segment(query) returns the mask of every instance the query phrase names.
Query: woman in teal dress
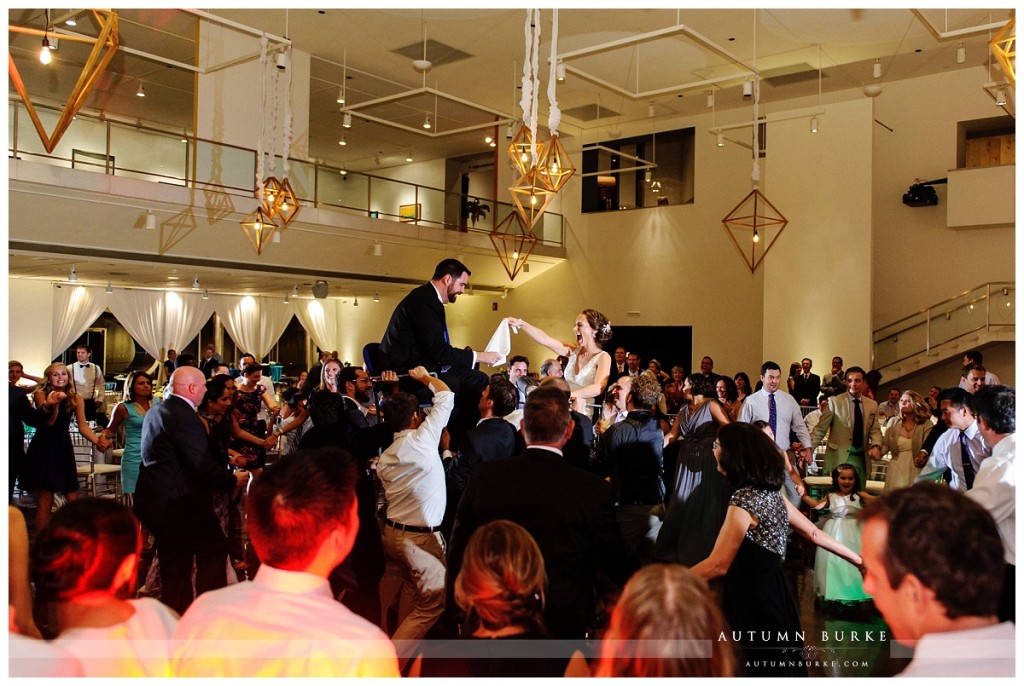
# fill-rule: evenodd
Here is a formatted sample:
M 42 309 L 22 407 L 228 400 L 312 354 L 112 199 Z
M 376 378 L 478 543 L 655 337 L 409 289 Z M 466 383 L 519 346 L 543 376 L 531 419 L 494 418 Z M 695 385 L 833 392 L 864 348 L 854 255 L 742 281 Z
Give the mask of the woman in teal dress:
M 122 400 L 113 411 L 109 425 L 102 433 L 109 438 L 113 437 L 123 425 L 124 431 L 124 450 L 121 462 L 122 491 L 125 504 L 131 508 L 141 464 L 141 448 L 142 428 L 145 415 L 153 403 L 152 379 L 147 372 L 139 370 L 129 373 L 125 381 Z

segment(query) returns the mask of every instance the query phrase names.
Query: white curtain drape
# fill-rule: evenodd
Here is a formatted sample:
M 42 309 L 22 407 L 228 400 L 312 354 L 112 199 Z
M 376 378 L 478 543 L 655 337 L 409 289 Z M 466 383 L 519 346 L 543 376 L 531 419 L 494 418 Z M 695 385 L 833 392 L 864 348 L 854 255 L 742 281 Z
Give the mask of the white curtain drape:
M 259 360 L 263 358 L 280 338 L 294 314 L 292 305 L 283 303 L 280 298 L 249 296 L 217 296 L 213 306 L 220 316 L 226 330 L 241 350 L 251 353 Z
M 53 341 L 50 358 L 55 359 L 90 326 L 104 310 L 107 305 L 105 294 L 98 289 L 63 284 L 54 286 L 54 304 L 52 321 Z
M 298 300 L 294 303 L 296 315 L 300 323 L 316 344 L 322 350 L 336 350 L 340 348 L 338 336 L 338 321 L 336 301 L 320 300 Z
M 212 301 L 202 299 L 200 293 L 184 293 L 173 291 L 153 291 L 126 289 L 117 289 L 111 297 L 110 308 L 116 318 L 147 353 L 157 360 L 163 360 L 168 348 L 181 349 L 197 336 L 200 330 L 213 313 Z

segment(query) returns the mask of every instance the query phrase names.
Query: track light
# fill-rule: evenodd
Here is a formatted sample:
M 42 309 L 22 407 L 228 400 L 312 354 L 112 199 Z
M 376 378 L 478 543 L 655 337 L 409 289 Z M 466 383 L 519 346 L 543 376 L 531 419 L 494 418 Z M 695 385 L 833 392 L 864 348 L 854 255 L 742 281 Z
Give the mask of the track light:
M 374 302 L 380 302 L 379 290 L 378 292 L 375 292 L 373 299 Z
M 347 144 L 347 139 L 345 135 L 344 134 L 338 142 L 338 144 L 342 146 L 346 146 Z
M 64 23 L 68 26 L 73 27 L 77 25 L 77 23 L 74 17 L 69 17 Z
M 40 62 L 44 65 L 50 64 L 52 59 L 50 44 L 48 38 L 44 35 L 41 45 L 41 49 L 39 55 Z
M 812 117 L 810 121 L 810 129 L 811 133 L 818 133 L 818 117 Z
M 716 146 L 719 147 L 724 147 L 725 144 L 724 139 L 724 135 L 720 132 L 716 134 Z
M 347 129 L 352 127 L 352 117 L 350 112 L 344 112 L 343 115 L 343 127 Z
M 157 221 L 155 215 L 151 210 L 146 210 L 145 226 L 146 230 L 155 230 L 157 227 Z
M 648 117 L 653 118 L 655 115 L 655 106 L 653 102 L 649 104 L 648 109 Z
M 382 257 L 382 245 L 380 241 L 374 241 L 373 246 L 373 257 Z
M 966 59 L 966 50 L 962 42 L 956 50 L 956 63 L 961 64 L 965 63 Z
M 742 88 L 742 93 L 743 97 L 751 97 L 753 93 L 753 83 L 749 80 L 744 80 Z
M 996 91 L 996 97 L 995 104 L 1001 107 L 1006 105 L 1007 103 L 1005 90 L 1000 89 Z
M 113 293 L 112 283 L 109 279 L 105 291 L 105 293 L 109 295 Z
M 491 139 L 489 143 L 489 147 L 493 147 L 492 148 L 496 147 L 497 144 L 495 140 Z
M 714 91 L 708 91 L 706 99 L 706 108 L 713 108 L 715 103 L 714 98 Z
M 873 78 L 878 79 L 881 77 L 881 67 L 880 60 L 876 59 L 873 65 Z
M 283 300 L 284 304 L 289 304 L 290 302 L 290 295 L 287 293 L 286 293 Z
M 339 174 L 343 176 L 347 176 L 347 171 L 344 167 L 340 169 L 339 170 Z
M 428 130 L 432 128 L 432 126 L 429 115 L 426 115 L 424 121 L 422 125 L 423 128 Z
M 513 127 L 512 123 L 508 123 L 506 127 L 506 139 L 510 141 L 513 137 Z
M 339 88 L 338 94 L 336 100 L 337 103 L 343 105 L 345 102 L 345 95 L 344 88 Z
M 292 294 L 291 294 L 293 298 L 299 296 L 299 291 L 297 286 L 296 284 L 293 288 Z
M 280 51 L 277 55 L 275 59 L 275 64 L 277 69 L 284 70 L 289 66 L 289 59 L 287 53 L 284 51 Z
M 566 77 L 566 68 L 564 62 L 558 62 L 556 66 L 556 80 L 559 82 L 564 82 Z
M 406 162 L 411 162 L 413 161 L 413 157 L 411 152 L 410 150 L 407 154 L 406 158 Z
M 353 302 L 353 306 L 356 307 L 360 306 L 359 305 L 358 299 L 359 298 L 355 297 Z
M 194 278 L 192 285 L 192 290 L 200 290 L 200 284 L 197 273 L 196 275 L 195 273 Z
M 146 97 L 146 95 L 143 84 L 140 82 L 137 89 L 136 94 L 137 97 Z
M 209 294 L 208 290 L 204 290 L 202 295 L 202 299 L 207 300 L 209 299 Z
M 69 276 L 68 281 L 72 283 L 77 283 L 78 280 L 77 275 L 75 264 L 72 263 Z
M 489 144 L 493 142 L 493 140 L 492 136 L 489 135 L 485 137 L 485 143 Z

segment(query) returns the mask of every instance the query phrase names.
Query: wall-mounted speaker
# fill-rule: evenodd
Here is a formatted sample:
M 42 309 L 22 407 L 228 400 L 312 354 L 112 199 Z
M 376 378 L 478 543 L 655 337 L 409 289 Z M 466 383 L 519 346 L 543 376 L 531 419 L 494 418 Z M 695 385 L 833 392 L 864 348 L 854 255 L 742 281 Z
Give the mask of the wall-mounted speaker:
M 328 293 L 328 285 L 326 281 L 319 280 L 314 283 L 312 290 L 314 298 L 323 299 L 327 297 Z

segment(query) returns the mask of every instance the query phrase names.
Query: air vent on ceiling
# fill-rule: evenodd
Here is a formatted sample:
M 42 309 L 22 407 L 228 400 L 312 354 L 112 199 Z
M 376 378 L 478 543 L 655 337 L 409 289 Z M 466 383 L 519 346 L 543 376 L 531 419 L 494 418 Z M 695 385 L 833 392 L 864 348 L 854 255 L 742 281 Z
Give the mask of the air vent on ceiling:
M 816 80 L 818 79 L 819 73 L 818 69 L 806 63 L 802 63 L 760 72 L 762 81 L 776 87 Z M 822 79 L 828 78 L 829 74 L 824 71 L 821 73 Z
M 571 117 L 580 121 L 588 122 L 611 117 L 619 116 L 620 113 L 605 107 L 599 108 L 597 104 L 589 104 L 563 110 L 561 115 Z
M 471 55 L 451 46 L 439 42 L 432 39 L 426 39 L 426 60 L 432 63 L 435 68 L 439 66 L 456 62 L 471 57 Z M 424 42 L 417 42 L 391 51 L 412 60 L 420 60 L 424 58 Z

